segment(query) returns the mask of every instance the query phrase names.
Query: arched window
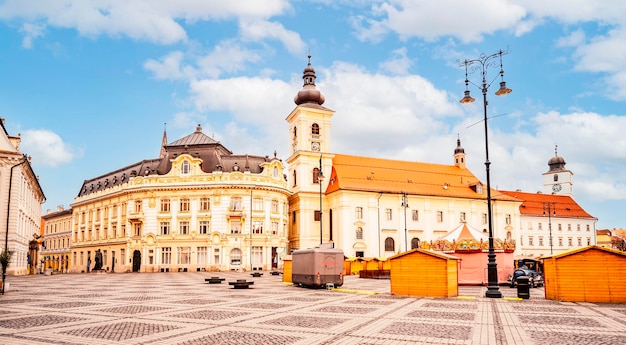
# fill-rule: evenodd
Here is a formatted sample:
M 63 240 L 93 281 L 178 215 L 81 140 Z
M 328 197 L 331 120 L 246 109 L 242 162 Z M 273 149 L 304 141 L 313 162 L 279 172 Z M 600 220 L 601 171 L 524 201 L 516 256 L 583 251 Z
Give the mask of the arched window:
M 293 134 L 294 138 L 297 138 L 297 127 L 294 126 L 293 130 Z
M 415 249 L 420 247 L 420 242 L 419 238 L 413 238 L 411 241 L 411 249 Z
M 558 174 L 554 174 L 553 178 L 555 182 L 558 181 Z
M 241 261 L 242 253 L 240 249 L 239 248 L 235 248 L 230 251 L 230 264 L 233 265 L 241 265 L 242 262 Z
M 312 126 L 312 132 L 310 132 L 314 135 L 319 135 L 320 133 L 320 129 L 318 124 L 317 123 L 313 123 Z
M 181 168 L 181 174 L 189 174 L 190 169 L 190 165 L 189 161 L 185 160 L 186 161 L 183 161 Z
M 385 239 L 385 251 L 387 251 L 391 252 L 395 251 L 395 243 L 393 238 L 389 237 Z
M 274 178 L 278 177 L 278 168 L 275 166 L 273 169 L 273 177 L 276 177 Z
M 297 186 L 297 174 L 295 169 L 293 172 L 293 185 L 294 187 Z
M 358 227 L 356 231 L 356 239 L 358 240 L 362 240 L 363 238 L 363 229 L 360 227 Z
M 312 177 L 314 185 L 315 184 L 319 184 L 319 168 L 314 168 L 313 171 L 313 177 Z
M 510 240 L 512 238 L 512 234 L 511 231 L 507 231 L 506 235 L 506 239 Z

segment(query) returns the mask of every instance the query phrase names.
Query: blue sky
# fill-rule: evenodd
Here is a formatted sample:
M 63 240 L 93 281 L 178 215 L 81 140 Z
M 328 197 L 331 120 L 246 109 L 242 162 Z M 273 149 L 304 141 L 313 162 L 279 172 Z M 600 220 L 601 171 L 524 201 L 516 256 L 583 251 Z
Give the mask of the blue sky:
M 489 136 L 492 186 L 505 190 L 542 191 L 542 176 L 556 148 L 574 174 L 575 201 L 599 220 L 596 228 L 626 227 L 622 213 L 626 206 L 626 109 L 626 3 L 620 0 L 551 0 L 389 1 L 183 0 L 92 1 L 88 0 L 0 0 L 0 112 L 11 135 L 22 134 L 22 151 L 29 154 L 47 198 L 42 210 L 71 205 L 83 181 L 136 162 L 157 157 L 165 124 L 169 142 L 193 132 L 196 124 L 237 154 L 272 155 L 275 149 L 280 159 L 288 158 L 288 128 L 284 119 L 295 106 L 293 98 L 302 86 L 302 74 L 309 52 L 318 77 L 317 86 L 326 97 L 326 106 L 336 111 L 333 120 L 333 152 L 340 153 L 449 164 L 459 135 L 471 170 L 484 181 L 484 132 L 483 113 L 480 90 L 472 85 L 469 89 L 478 101 L 466 106 L 458 102 L 463 95 L 465 74 L 458 61 L 509 49 L 503 59 L 504 77 L 513 92 L 501 98 L 493 95 L 498 86 L 498 68 L 488 69 L 488 80 L 496 79 L 489 89 Z M 480 84 L 480 75 L 470 74 L 470 80 Z

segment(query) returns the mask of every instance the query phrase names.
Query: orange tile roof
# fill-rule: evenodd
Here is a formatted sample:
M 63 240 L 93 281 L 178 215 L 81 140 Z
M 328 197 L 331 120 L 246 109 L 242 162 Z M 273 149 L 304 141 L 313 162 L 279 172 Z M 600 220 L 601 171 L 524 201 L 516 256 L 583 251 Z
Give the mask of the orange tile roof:
M 508 195 L 519 200 L 524 201 L 520 207 L 520 214 L 534 216 L 544 216 L 544 205 L 547 203 L 552 203 L 552 214 L 556 213 L 555 217 L 564 218 L 595 218 L 579 206 L 570 196 L 538 193 L 529 193 L 517 191 L 507 191 L 499 190 L 500 193 Z
M 337 154 L 333 157 L 333 167 L 326 194 L 339 190 L 345 190 L 390 193 L 405 193 L 413 195 L 421 195 L 477 199 L 486 199 L 486 185 L 483 189 L 483 194 L 476 193 L 474 186 L 481 181 L 468 170 L 452 165 L 435 164 Z M 514 201 L 517 199 L 501 194 L 492 188 L 492 199 Z

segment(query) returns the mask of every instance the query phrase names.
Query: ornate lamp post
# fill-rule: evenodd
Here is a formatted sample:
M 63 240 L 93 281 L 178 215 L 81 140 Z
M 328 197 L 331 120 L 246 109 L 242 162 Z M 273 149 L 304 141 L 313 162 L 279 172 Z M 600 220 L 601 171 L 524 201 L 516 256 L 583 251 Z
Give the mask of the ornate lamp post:
M 319 196 L 320 208 L 319 214 L 320 232 L 320 246 L 322 245 L 323 241 L 323 232 L 322 213 L 323 215 L 322 208 L 322 188 L 324 176 L 323 177 L 322 166 L 322 156 L 320 156 L 319 162 L 319 166 L 318 181 L 320 188 Z
M 500 71 L 499 74 L 501 78 L 500 87 L 495 93 L 497 96 L 509 94 L 512 90 L 506 87 L 506 83 L 503 78 L 504 72 L 502 66 L 502 56 L 508 54 L 508 50 L 506 51 L 499 50 L 498 52 L 490 55 L 481 54 L 478 59 L 466 59 L 460 63 L 460 66 L 465 67 L 466 75 L 465 83 L 466 87 L 463 99 L 460 100 L 461 103 L 470 103 L 476 100 L 470 96 L 469 84 L 476 86 L 482 91 L 483 97 L 485 143 L 486 161 L 485 159 L 487 190 L 487 205 L 489 245 L 488 260 L 488 288 L 486 292 L 486 297 L 493 298 L 501 298 L 502 294 L 499 289 L 498 282 L 498 276 L 496 260 L 494 249 L 491 194 L 490 173 L 489 148 L 488 142 L 487 91 L 497 77 L 487 83 L 487 70 L 491 67 L 497 67 L 499 62 Z M 480 85 L 474 83 L 469 81 L 468 75 L 478 71 L 481 73 L 482 81 Z
M 543 216 L 549 215 L 548 216 L 549 237 L 550 251 L 551 256 L 553 253 L 553 241 L 551 225 L 551 217 L 552 215 L 556 216 L 556 207 L 555 202 L 544 202 L 543 205 Z

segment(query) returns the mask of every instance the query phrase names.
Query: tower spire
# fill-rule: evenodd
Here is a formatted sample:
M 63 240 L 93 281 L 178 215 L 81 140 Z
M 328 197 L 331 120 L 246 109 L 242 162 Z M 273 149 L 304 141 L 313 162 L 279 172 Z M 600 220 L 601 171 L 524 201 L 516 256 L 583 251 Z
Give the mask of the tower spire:
M 167 150 L 166 152 L 167 140 L 166 127 L 166 123 L 164 123 L 164 129 L 162 141 L 162 144 L 160 152 L 160 158 L 164 158 L 166 156 Z

